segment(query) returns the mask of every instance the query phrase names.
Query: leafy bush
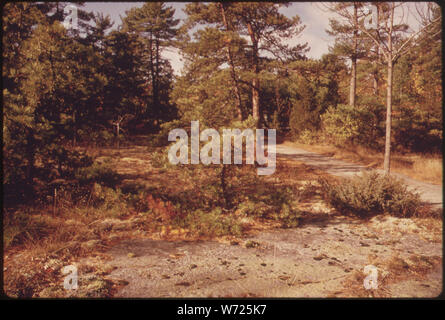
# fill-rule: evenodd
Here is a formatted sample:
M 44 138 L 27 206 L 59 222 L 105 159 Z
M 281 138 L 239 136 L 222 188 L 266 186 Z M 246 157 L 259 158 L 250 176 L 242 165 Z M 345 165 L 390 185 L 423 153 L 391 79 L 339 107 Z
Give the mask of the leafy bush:
M 442 152 L 443 130 L 442 132 L 443 122 L 426 112 L 417 108 L 401 107 L 400 110 L 400 117 L 395 117 L 393 121 L 394 134 L 394 138 L 396 142 L 394 146 L 396 150 L 404 152 L 404 151 L 425 152 L 433 152 L 438 153 Z
M 169 145 L 170 143 L 168 140 L 168 136 L 170 131 L 176 128 L 183 128 L 188 124 L 185 122 L 183 122 L 179 120 L 172 120 L 172 121 L 164 123 L 160 125 L 160 129 L 158 133 L 150 135 L 147 141 L 150 147 L 161 147 Z
M 80 184 L 99 183 L 105 186 L 111 187 L 115 187 L 121 180 L 119 174 L 112 169 L 110 161 L 106 161 L 103 163 L 94 162 L 91 166 L 79 169 L 76 173 L 76 178 Z
M 382 123 L 380 122 L 379 115 L 375 113 L 371 107 L 367 106 L 360 106 L 352 107 L 348 105 L 339 105 L 335 108 L 331 107 L 321 116 L 324 136 L 329 141 L 339 146 L 344 146 L 345 143 L 353 143 L 373 148 L 377 148 L 383 137 L 380 127 Z
M 156 151 L 151 154 L 151 163 L 154 168 L 165 169 L 166 169 L 173 166 L 170 162 L 168 158 L 168 150 L 169 149 L 165 148 L 160 151 Z
M 293 228 L 298 226 L 299 224 L 300 213 L 294 209 L 289 205 L 285 203 L 283 203 L 281 207 L 281 210 L 277 213 L 276 214 L 276 220 L 280 221 L 283 227 L 289 228 Z
M 387 177 L 377 172 L 363 172 L 362 175 L 358 175 L 352 178 L 344 179 L 339 183 L 331 183 L 324 179 L 320 180 L 324 197 L 330 204 L 338 210 L 357 215 L 362 217 L 376 214 L 387 213 L 401 217 L 408 217 L 417 213 L 420 208 L 421 203 L 419 194 L 409 191 L 406 185 L 399 180 L 393 177 Z
M 242 214 L 247 216 L 251 216 L 265 218 L 280 221 L 283 227 L 294 227 L 298 226 L 300 214 L 299 210 L 296 207 L 295 193 L 290 188 L 282 189 L 278 191 L 274 191 L 258 188 L 258 195 L 251 195 L 243 201 L 239 203 L 236 210 L 238 214 Z
M 111 209 L 122 212 L 126 211 L 127 207 L 127 200 L 125 196 L 119 188 L 115 189 L 111 188 L 95 183 L 92 190 L 92 196 L 93 200 L 92 201 L 95 206 L 102 206 L 100 207 L 107 210 Z
M 210 235 L 214 236 L 231 235 L 241 235 L 242 231 L 242 228 L 239 222 L 231 216 L 223 216 L 221 207 L 217 207 L 210 211 L 199 210 L 193 211 L 186 215 L 184 218 L 176 219 L 176 223 L 180 226 L 188 229 L 201 235 Z
M 298 137 L 298 141 L 305 144 L 314 144 L 318 142 L 320 137 L 318 133 L 312 130 L 303 130 Z

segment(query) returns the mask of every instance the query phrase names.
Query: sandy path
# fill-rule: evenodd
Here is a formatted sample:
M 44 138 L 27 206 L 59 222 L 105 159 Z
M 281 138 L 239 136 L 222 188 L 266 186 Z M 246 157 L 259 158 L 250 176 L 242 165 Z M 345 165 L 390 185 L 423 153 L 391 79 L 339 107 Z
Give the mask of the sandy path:
M 367 169 L 366 167 L 332 158 L 332 157 L 322 155 L 297 148 L 281 144 L 276 146 L 276 150 L 277 156 L 287 157 L 307 164 L 315 167 L 318 169 L 323 170 L 332 175 L 342 177 L 349 177 L 362 171 Z M 432 184 L 418 181 L 410 178 L 402 174 L 396 173 L 391 173 L 392 175 L 404 180 L 410 189 L 419 192 L 423 201 L 429 203 L 436 208 L 442 208 L 443 204 L 443 190 L 442 186 Z M 383 173 L 383 169 L 378 171 Z

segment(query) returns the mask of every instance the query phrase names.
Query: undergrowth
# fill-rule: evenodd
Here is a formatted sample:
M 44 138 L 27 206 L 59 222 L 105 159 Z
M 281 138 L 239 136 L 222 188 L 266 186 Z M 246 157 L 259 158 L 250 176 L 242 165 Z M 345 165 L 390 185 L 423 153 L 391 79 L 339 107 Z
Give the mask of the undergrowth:
M 409 190 L 403 182 L 391 176 L 388 177 L 372 170 L 371 172 L 365 172 L 352 178 L 345 178 L 340 180 L 340 182 L 330 182 L 325 179 L 320 179 L 322 193 L 326 201 L 328 202 L 339 211 L 348 213 L 363 217 L 385 213 L 400 217 L 410 217 L 415 215 L 420 212 L 421 206 L 420 195 Z

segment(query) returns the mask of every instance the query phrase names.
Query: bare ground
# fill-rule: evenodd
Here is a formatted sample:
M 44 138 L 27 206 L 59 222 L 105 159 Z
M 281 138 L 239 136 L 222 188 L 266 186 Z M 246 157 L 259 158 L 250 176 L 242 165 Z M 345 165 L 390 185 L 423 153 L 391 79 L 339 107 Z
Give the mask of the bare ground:
M 122 241 L 108 251 L 109 259 L 106 263 L 113 271 L 107 277 L 125 284 L 116 292 L 115 297 L 354 297 L 434 297 L 442 293 L 442 221 L 431 219 L 407 219 L 384 216 L 375 217 L 366 221 L 353 217 L 342 216 L 327 206 L 316 196 L 302 205 L 305 210 L 299 227 L 295 229 L 278 229 L 257 233 L 245 238 L 234 240 L 221 239 L 217 241 L 168 241 L 160 239 L 136 239 Z M 359 172 L 363 167 L 287 146 L 277 145 L 278 162 L 287 158 L 308 164 L 336 176 L 346 176 Z M 423 199 L 437 207 L 442 207 L 442 187 L 419 182 L 402 177 L 413 188 L 417 188 Z M 368 265 L 376 266 L 378 273 L 378 289 L 366 290 L 363 285 L 365 277 L 364 268 Z
M 435 297 L 442 293 L 442 220 L 433 218 L 398 218 L 390 216 L 377 216 L 367 220 L 341 214 L 325 204 L 316 189 L 300 201 L 299 208 L 303 213 L 298 228 L 282 229 L 278 225 L 256 226 L 244 238 L 222 237 L 211 240 L 193 240 L 188 236 L 146 232 L 138 227 L 144 217 L 137 215 L 126 220 L 114 219 L 99 220 L 90 225 L 91 230 L 107 237 L 81 242 L 72 240 L 69 244 L 102 249 L 84 258 L 72 258 L 61 262 L 56 255 L 50 255 L 50 260 L 35 255 L 33 251 L 9 252 L 5 256 L 5 279 L 16 279 L 11 275 L 16 270 L 22 278 L 33 278 L 33 270 L 43 269 L 52 275 L 51 282 L 36 296 L 43 297 L 145 297 Z M 365 169 L 359 166 L 283 145 L 277 145 L 278 172 L 281 179 L 291 180 L 298 177 L 298 185 L 315 184 L 314 179 L 322 170 L 336 176 L 347 176 Z M 134 146 L 129 148 L 102 150 L 101 155 L 115 159 L 116 170 L 128 180 L 155 185 L 160 182 L 159 176 L 151 165 L 149 152 L 145 146 Z M 411 187 L 420 187 L 423 200 L 439 207 L 442 202 L 442 187 L 405 179 Z M 59 268 L 69 264 L 77 265 L 79 272 L 79 289 L 73 292 L 63 290 L 63 276 Z M 378 287 L 369 291 L 364 288 L 365 270 L 368 265 L 376 266 Z M 167 171 L 162 173 L 171 181 L 175 181 L 174 173 Z M 42 259 L 43 266 L 35 264 Z M 114 231 L 101 232 L 103 228 Z

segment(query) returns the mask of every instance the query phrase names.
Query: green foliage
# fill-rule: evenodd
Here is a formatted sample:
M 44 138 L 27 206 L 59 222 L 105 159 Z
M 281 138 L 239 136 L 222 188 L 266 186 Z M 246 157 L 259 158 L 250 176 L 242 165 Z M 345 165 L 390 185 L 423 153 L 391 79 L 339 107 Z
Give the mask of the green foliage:
M 379 121 L 379 117 L 369 105 L 352 107 L 348 105 L 338 105 L 336 108 L 332 107 L 327 110 L 322 116 L 323 133 L 326 140 L 338 146 L 343 146 L 346 144 L 358 144 L 373 148 L 381 146 L 381 140 L 383 136 L 380 127 L 383 124 Z
M 165 149 L 161 151 L 156 151 L 152 153 L 151 158 L 151 163 L 154 168 L 164 168 L 164 169 L 170 166 L 171 165 L 168 158 L 168 151 L 169 150 Z
M 117 218 L 126 215 L 128 211 L 128 207 L 127 198 L 122 192 L 120 188 L 115 188 L 115 189 L 104 186 L 94 182 L 93 188 L 91 194 L 92 198 L 91 202 L 95 207 L 104 212 L 104 215 L 113 217 Z
M 292 99 L 292 107 L 289 120 L 289 126 L 294 137 L 297 137 L 302 130 L 306 129 L 314 131 L 318 129 L 320 120 L 320 105 L 318 105 L 315 96 L 316 92 L 309 82 L 303 78 L 299 78 L 294 85 L 296 89 L 296 97 Z
M 298 225 L 299 219 L 301 213 L 296 207 L 298 200 L 298 193 L 294 190 L 287 188 L 276 190 L 272 188 L 265 188 L 260 186 L 264 183 L 258 180 L 255 184 L 257 189 L 255 193 L 247 194 L 240 194 L 233 200 L 237 203 L 236 208 L 236 212 L 242 215 L 275 220 L 281 222 L 283 227 L 295 227 Z
M 121 36 L 129 38 L 136 36 L 136 54 L 130 53 L 133 57 L 133 67 L 128 71 L 132 74 L 128 77 L 120 77 L 123 85 L 136 74 L 144 87 L 142 95 L 150 99 L 143 114 L 144 118 L 157 120 L 152 122 L 152 126 L 158 127 L 159 122 L 172 120 L 175 113 L 174 107 L 169 102 L 169 97 L 173 75 L 172 69 L 168 60 L 162 57 L 161 52 L 167 47 L 171 46 L 178 31 L 177 26 L 180 20 L 174 18 L 175 10 L 171 6 L 167 6 L 164 2 L 148 2 L 139 8 L 132 8 L 126 12 L 126 17 L 123 18 L 123 23 Z M 120 45 L 121 53 L 121 63 L 127 63 L 125 56 L 127 53 L 127 47 Z M 138 95 L 130 95 L 128 99 L 133 100 L 137 100 Z M 140 69 L 142 60 L 146 70 Z M 131 91 L 131 84 L 127 84 L 128 87 Z M 121 93 L 126 94 L 126 89 Z M 149 81 L 143 80 L 149 77 Z
M 297 72 L 298 76 L 294 76 L 288 80 L 290 102 L 291 104 L 289 118 L 289 127 L 294 138 L 298 137 L 306 130 L 314 132 L 319 131 L 321 123 L 321 117 L 328 108 L 333 107 L 339 102 L 338 83 L 337 76 L 345 67 L 337 58 L 331 55 L 324 55 L 320 61 L 313 60 L 301 61 L 295 61 L 289 66 Z
M 121 176 L 112 169 L 112 165 L 109 160 L 102 163 L 94 162 L 91 166 L 85 167 L 78 170 L 75 175 L 75 179 L 82 185 L 86 184 L 97 183 L 109 187 L 115 187 L 121 180 Z
M 168 141 L 168 135 L 171 130 L 178 128 L 183 128 L 190 124 L 190 121 L 188 124 L 184 121 L 176 119 L 171 121 L 163 123 L 160 125 L 160 129 L 158 133 L 157 134 L 153 134 L 149 136 L 148 141 L 149 145 L 155 147 L 163 147 L 171 143 L 171 142 Z
M 275 219 L 281 222 L 283 227 L 290 228 L 294 228 L 298 226 L 299 225 L 299 221 L 300 215 L 296 210 L 291 208 L 288 204 L 284 203 L 283 203 L 281 207 L 281 210 L 276 214 L 276 218 Z
M 443 132 L 441 120 L 424 110 L 409 108 L 402 108 L 400 111 L 400 116 L 394 118 L 393 123 L 394 129 L 394 138 L 396 142 L 395 146 L 396 150 L 403 152 L 407 151 L 422 152 L 427 153 L 434 152 L 438 153 L 442 150 Z
M 27 241 L 37 241 L 48 236 L 56 230 L 57 226 L 52 220 L 41 215 L 36 215 L 33 209 L 25 208 L 21 208 L 12 214 L 5 215 L 3 229 L 4 227 L 3 243 L 6 249 L 7 247 L 15 245 L 20 245 Z
M 349 213 L 363 217 L 385 213 L 401 217 L 409 217 L 415 215 L 420 208 L 421 203 L 419 194 L 409 191 L 403 182 L 393 177 L 388 177 L 375 172 L 363 172 L 362 175 L 348 179 L 344 179 L 339 183 L 331 183 L 324 179 L 320 180 L 323 195 L 326 200 L 339 211 L 345 213 Z
M 304 144 L 313 144 L 317 143 L 320 139 L 320 134 L 316 132 L 306 129 L 300 133 L 298 137 L 298 141 Z
M 216 207 L 210 211 L 207 211 L 199 209 L 191 212 L 184 217 L 185 218 L 178 219 L 176 223 L 181 227 L 186 228 L 197 234 L 202 235 L 220 236 L 227 235 L 231 235 L 240 236 L 242 232 L 242 226 L 236 219 L 231 216 L 224 216 L 220 207 Z

